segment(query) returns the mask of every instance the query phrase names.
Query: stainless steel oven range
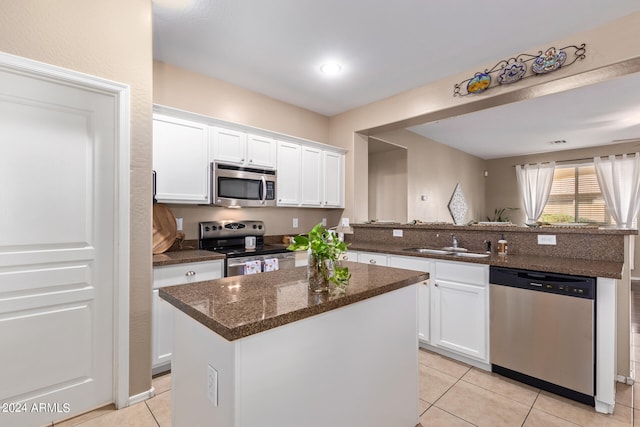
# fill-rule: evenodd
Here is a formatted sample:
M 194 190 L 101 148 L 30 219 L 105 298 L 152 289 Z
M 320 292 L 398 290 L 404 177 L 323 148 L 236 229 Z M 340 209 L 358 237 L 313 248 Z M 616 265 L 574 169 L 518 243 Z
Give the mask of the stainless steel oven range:
M 285 244 L 264 244 L 265 226 L 263 221 L 239 221 L 226 220 L 222 221 L 199 222 L 199 249 L 208 250 L 225 254 L 225 277 L 291 268 L 295 268 L 295 254 L 287 250 Z

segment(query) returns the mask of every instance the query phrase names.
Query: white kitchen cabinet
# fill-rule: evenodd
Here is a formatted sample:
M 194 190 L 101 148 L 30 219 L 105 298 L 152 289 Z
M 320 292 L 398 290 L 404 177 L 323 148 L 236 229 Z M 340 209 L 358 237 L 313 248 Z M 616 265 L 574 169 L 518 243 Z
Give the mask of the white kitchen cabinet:
M 168 303 L 159 297 L 159 289 L 168 286 L 217 279 L 223 276 L 224 260 L 213 260 L 211 261 L 177 264 L 166 266 L 158 266 L 153 268 L 152 313 L 152 367 L 156 373 L 170 368 L 171 357 L 173 344 L 173 313 Z
M 287 206 L 337 208 L 344 206 L 344 155 L 340 152 L 322 149 L 293 142 L 277 141 L 277 200 L 278 206 Z
M 430 280 L 426 280 L 420 283 L 418 290 L 418 337 L 421 342 L 430 343 L 430 319 L 431 315 L 430 304 L 431 297 Z M 426 258 L 392 255 L 388 255 L 387 259 L 389 267 L 401 268 L 406 269 L 427 272 L 431 275 L 433 271 L 434 262 Z
M 343 197 L 344 189 L 344 156 L 340 153 L 328 151 L 322 151 L 322 173 L 324 177 L 323 183 L 322 206 L 334 208 L 344 207 Z
M 301 204 L 306 206 L 319 207 L 322 205 L 322 196 L 321 192 L 323 187 L 322 180 L 322 150 L 313 147 L 305 146 L 301 146 L 301 167 L 300 171 L 301 187 Z
M 345 261 L 359 262 L 358 261 L 358 252 L 356 251 L 346 251 L 346 252 L 342 254 L 341 259 Z
M 244 166 L 266 168 L 275 168 L 276 164 L 276 141 L 271 138 L 247 133 L 240 131 L 218 127 L 211 127 L 210 162 L 216 161 Z
M 301 148 L 300 144 L 288 142 L 278 141 L 277 150 L 277 182 L 276 189 L 278 206 L 296 206 L 300 205 L 300 183 L 301 163 L 300 165 Z
M 154 113 L 153 120 L 153 168 L 156 172 L 156 198 L 159 202 L 168 203 L 207 204 L 209 199 L 208 166 L 208 126 L 204 124 Z
M 436 260 L 430 296 L 431 300 L 431 329 L 430 344 L 463 355 L 488 363 L 488 306 L 488 266 L 484 265 L 460 262 Z

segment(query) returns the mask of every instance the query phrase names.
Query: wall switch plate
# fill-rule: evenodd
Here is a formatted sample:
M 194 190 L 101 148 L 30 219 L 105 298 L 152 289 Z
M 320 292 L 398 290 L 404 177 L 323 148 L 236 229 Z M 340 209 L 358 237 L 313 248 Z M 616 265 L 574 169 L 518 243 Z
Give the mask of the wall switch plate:
M 327 220 L 326 218 L 322 218 L 322 226 L 325 227 L 327 226 Z
M 403 230 L 401 229 L 393 229 L 393 237 L 403 237 Z
M 538 235 L 538 244 L 541 245 L 556 245 L 556 235 Z
M 183 229 L 183 218 L 176 218 L 176 225 L 177 231 L 182 231 Z
M 298 218 L 293 218 L 292 224 L 293 228 L 298 228 Z
M 349 227 L 350 221 L 349 223 L 349 218 L 342 218 L 342 226 L 345 227 Z
M 210 365 L 208 365 L 207 376 L 207 397 L 210 402 L 216 407 L 218 406 L 218 374 L 216 370 Z

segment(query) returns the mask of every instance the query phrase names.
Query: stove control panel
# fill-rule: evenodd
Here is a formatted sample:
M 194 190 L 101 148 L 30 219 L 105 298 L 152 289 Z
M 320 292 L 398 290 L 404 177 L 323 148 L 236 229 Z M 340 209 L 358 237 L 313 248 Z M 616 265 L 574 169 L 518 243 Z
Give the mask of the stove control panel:
M 265 233 L 265 227 L 263 221 L 242 221 L 225 220 L 221 221 L 216 221 L 200 222 L 199 239 L 213 239 L 234 237 L 255 236 L 263 236 Z

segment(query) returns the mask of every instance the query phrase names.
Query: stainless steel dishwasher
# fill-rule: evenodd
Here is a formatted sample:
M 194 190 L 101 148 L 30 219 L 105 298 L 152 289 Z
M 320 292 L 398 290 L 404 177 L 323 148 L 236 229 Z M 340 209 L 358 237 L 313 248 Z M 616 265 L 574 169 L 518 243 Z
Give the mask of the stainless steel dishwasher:
M 498 267 L 490 267 L 490 361 L 494 372 L 593 406 L 595 390 L 595 278 Z

